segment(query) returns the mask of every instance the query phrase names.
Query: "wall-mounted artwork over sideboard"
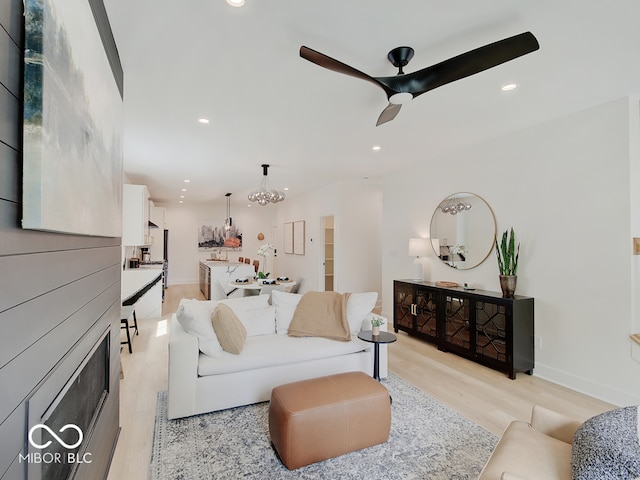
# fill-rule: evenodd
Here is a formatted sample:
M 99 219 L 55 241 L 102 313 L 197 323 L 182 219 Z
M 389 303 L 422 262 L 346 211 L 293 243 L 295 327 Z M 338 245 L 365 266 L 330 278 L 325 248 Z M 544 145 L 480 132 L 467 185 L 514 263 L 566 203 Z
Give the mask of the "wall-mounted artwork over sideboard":
M 24 148 L 23 167 L 23 228 L 88 235 L 115 237 L 122 236 L 122 99 L 120 85 L 122 73 L 114 44 L 108 57 L 99 30 L 105 26 L 96 24 L 89 0 L 25 0 L 24 110 L 23 127 Z

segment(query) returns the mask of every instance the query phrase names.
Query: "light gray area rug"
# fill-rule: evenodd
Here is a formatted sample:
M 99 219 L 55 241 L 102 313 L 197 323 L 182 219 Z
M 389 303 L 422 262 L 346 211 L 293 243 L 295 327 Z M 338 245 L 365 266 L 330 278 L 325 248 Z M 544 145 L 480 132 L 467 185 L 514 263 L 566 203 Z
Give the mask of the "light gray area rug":
M 270 442 L 268 423 L 268 402 L 175 420 L 167 420 L 166 392 L 160 392 L 158 396 L 154 440 L 149 475 L 149 480 L 303 479 L 396 480 L 400 479 L 463 480 L 476 478 L 497 442 L 494 435 L 436 401 L 395 375 L 391 375 L 383 383 L 393 396 L 391 433 L 387 443 L 368 448 L 291 471 L 282 465 Z

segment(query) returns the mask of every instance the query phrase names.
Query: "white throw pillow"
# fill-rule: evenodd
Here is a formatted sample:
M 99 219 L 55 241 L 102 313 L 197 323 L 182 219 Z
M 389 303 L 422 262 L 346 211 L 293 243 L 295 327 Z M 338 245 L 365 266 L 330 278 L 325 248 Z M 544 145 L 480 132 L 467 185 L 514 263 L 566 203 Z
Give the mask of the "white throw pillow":
M 254 295 L 252 296 L 231 298 L 217 302 L 226 304 L 234 310 L 245 309 L 245 310 L 252 309 L 256 309 L 269 306 L 269 295 Z
M 275 311 L 275 307 L 271 306 L 255 309 L 233 309 L 234 313 L 237 315 L 247 332 L 247 336 L 252 336 L 274 334 L 276 333 Z
M 211 322 L 211 313 L 209 306 L 198 300 L 186 300 L 182 299 L 176 313 L 176 318 L 185 331 L 198 337 L 199 350 L 206 355 L 216 358 L 221 356 L 223 350 L 217 338 Z
M 289 326 L 294 315 L 295 310 L 302 296 L 301 294 L 294 294 L 281 291 L 275 290 L 271 292 L 272 304 L 275 308 L 276 334 L 287 335 Z
M 367 292 L 365 293 L 352 293 L 348 296 L 346 311 L 347 309 L 347 318 L 349 325 L 350 331 L 352 334 L 356 334 L 361 331 L 362 324 L 367 314 L 373 310 L 376 304 L 378 293 L 376 292 Z

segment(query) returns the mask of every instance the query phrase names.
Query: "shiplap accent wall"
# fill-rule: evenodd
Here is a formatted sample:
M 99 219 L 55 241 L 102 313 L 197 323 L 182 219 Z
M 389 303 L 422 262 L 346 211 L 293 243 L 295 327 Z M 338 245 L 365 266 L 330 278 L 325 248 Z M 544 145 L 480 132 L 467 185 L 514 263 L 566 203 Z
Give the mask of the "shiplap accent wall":
M 91 453 L 91 463 L 79 466 L 76 478 L 105 478 L 119 428 L 120 277 L 121 273 L 120 238 L 99 238 L 29 231 L 20 229 L 22 171 L 21 148 L 23 17 L 23 0 L 1 0 L 0 6 L 0 138 L 0 480 L 18 480 L 26 478 L 26 467 L 18 460 L 26 445 L 26 418 L 29 399 L 35 395 L 40 399 L 47 395 L 52 400 L 102 334 L 111 331 L 110 391 L 92 435 L 85 432 L 85 451 Z

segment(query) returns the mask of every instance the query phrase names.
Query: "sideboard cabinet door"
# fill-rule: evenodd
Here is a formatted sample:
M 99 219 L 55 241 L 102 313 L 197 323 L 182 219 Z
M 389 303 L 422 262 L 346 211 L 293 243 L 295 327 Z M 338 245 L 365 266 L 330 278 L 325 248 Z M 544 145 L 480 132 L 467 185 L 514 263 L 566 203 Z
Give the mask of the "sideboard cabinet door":
M 433 343 L 438 343 L 439 331 L 437 317 L 437 312 L 438 292 L 429 288 L 423 288 L 422 286 L 401 281 L 394 281 L 394 329 L 396 333 L 400 330 Z
M 411 332 L 414 328 L 413 319 L 414 319 L 413 312 L 414 307 L 413 306 L 414 286 L 412 285 L 400 282 L 394 282 L 394 329 L 396 333 L 400 330 L 407 332 Z
M 414 293 L 414 327 L 416 334 L 429 341 L 437 343 L 438 339 L 437 316 L 437 308 L 438 296 L 437 292 L 432 289 L 424 288 L 416 286 Z
M 472 332 L 472 312 L 470 299 L 448 293 L 443 295 L 444 299 L 444 310 L 443 314 L 444 330 L 443 344 L 446 351 L 452 351 L 466 357 L 473 357 Z

